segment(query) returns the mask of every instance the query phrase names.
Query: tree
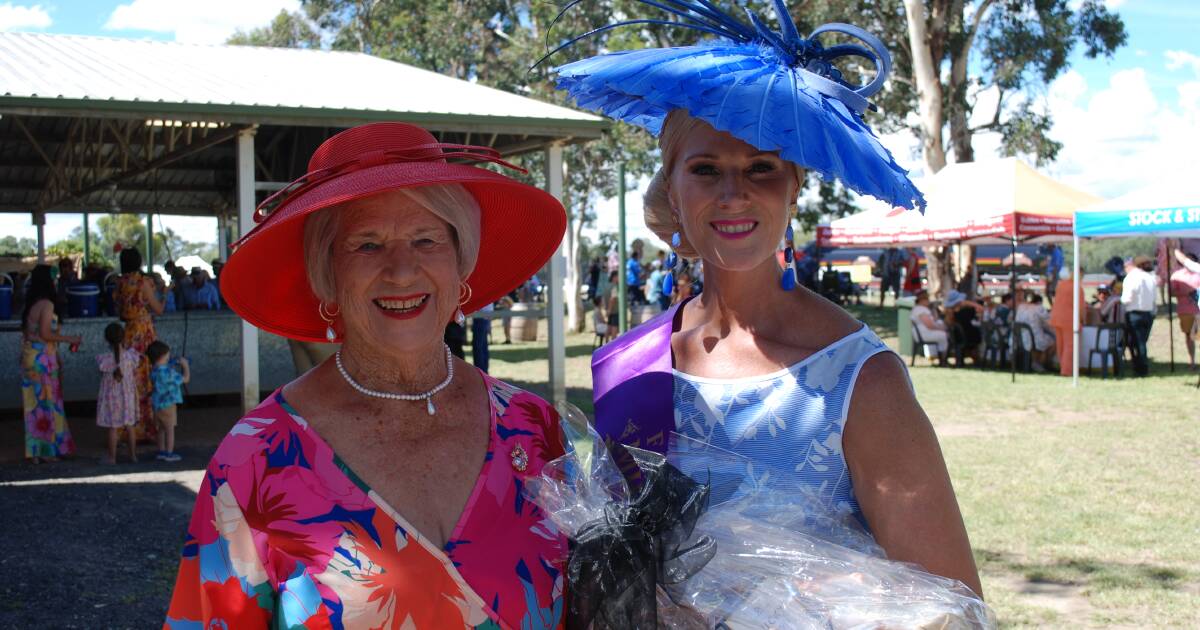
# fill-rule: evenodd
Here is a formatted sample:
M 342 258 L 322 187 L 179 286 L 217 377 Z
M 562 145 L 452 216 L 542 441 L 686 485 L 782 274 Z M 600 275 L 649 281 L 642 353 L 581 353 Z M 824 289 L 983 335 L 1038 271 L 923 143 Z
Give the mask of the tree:
M 1111 54 L 1127 40 L 1123 22 L 1099 0 L 1084 0 L 1075 11 L 1066 0 L 904 0 L 908 40 L 907 52 L 912 82 L 917 95 L 918 131 L 927 168 L 932 175 L 947 164 L 947 152 L 952 149 L 957 162 L 974 161 L 973 136 L 980 131 L 1000 132 L 1004 155 L 1031 155 L 1039 165 L 1054 159 L 1062 145 L 1047 135 L 1053 124 L 1048 111 L 1034 103 L 1029 92 L 1046 86 L 1068 67 L 1068 57 L 1078 43 L 1084 43 L 1087 58 Z M 932 292 L 941 293 L 942 286 L 952 279 L 948 257 L 943 247 L 926 252 Z M 969 122 L 981 95 L 992 94 L 996 102 L 988 123 L 972 127 Z M 972 77 L 969 71 L 973 52 L 983 71 Z M 942 139 L 948 125 L 949 143 Z
M 239 29 L 227 40 L 227 44 L 289 48 L 321 48 L 321 37 L 304 13 L 281 10 L 269 25 L 244 32 Z
M 35 255 L 37 250 L 37 244 L 36 240 L 29 238 L 18 238 L 11 235 L 0 238 L 0 256 L 13 256 L 26 257 Z

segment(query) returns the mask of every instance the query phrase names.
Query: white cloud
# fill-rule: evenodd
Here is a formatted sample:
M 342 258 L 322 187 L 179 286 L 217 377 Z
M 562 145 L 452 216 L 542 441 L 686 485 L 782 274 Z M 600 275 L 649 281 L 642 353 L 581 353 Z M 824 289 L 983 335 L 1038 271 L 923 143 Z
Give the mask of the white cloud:
M 1143 68 L 1113 72 L 1107 85 L 1088 95 L 1078 87 L 1087 83 L 1074 71 L 1069 71 L 1050 87 L 1048 102 L 1055 124 L 1051 136 L 1064 144 L 1056 163 L 1047 168 L 1048 172 L 1081 189 L 1106 197 L 1113 197 L 1178 176 L 1195 162 L 1195 148 L 1200 142 L 1200 82 L 1189 82 L 1178 85 L 1178 100 L 1160 102 L 1152 91 Z
M 5 31 L 25 29 L 43 29 L 51 26 L 52 20 L 48 12 L 40 5 L 26 6 L 14 5 L 10 1 L 0 5 L 0 31 Z
M 1167 59 L 1166 66 L 1168 70 L 1178 70 L 1188 68 L 1200 79 L 1200 57 L 1187 51 L 1169 50 L 1164 53 Z
M 212 44 L 222 43 L 237 30 L 247 30 L 268 24 L 281 10 L 294 11 L 299 8 L 299 0 L 207 0 L 203 2 L 180 2 L 176 0 L 134 0 L 116 7 L 103 28 L 109 30 L 139 30 L 173 34 L 176 41 L 189 43 Z

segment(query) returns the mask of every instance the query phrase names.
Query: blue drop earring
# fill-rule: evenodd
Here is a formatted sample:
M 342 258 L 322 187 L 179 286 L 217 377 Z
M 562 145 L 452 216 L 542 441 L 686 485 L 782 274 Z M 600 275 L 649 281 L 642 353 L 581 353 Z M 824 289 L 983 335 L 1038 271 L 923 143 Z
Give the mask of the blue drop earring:
M 675 286 L 673 275 L 673 271 L 676 266 L 678 261 L 678 257 L 674 249 L 679 247 L 681 242 L 680 233 L 677 231 L 672 234 L 671 241 L 672 250 L 666 260 L 666 271 L 662 282 L 661 293 L 666 296 L 672 296 Z
M 794 232 L 789 220 L 785 235 L 785 243 L 784 256 L 785 266 L 781 278 L 781 288 L 786 291 L 791 291 L 795 289 L 796 285 L 796 277 L 794 265 Z

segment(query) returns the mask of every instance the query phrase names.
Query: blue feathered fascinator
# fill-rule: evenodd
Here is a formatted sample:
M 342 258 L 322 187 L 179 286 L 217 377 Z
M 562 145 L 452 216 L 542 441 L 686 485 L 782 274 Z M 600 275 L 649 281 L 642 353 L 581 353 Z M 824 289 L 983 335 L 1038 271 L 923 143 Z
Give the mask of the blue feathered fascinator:
M 782 31 L 773 31 L 748 8 L 749 25 L 727 14 L 707 0 L 637 0 L 674 16 L 677 20 L 635 19 L 604 26 L 572 39 L 550 52 L 548 57 L 582 39 L 617 27 L 640 24 L 658 24 L 688 28 L 714 35 L 719 39 L 694 46 L 632 50 L 601 55 L 557 67 L 558 88 L 566 90 L 579 106 L 642 127 L 658 136 L 668 112 L 679 108 L 763 151 L 780 151 L 781 157 L 830 178 L 837 177 L 850 189 L 907 208 L 924 208 L 924 197 L 862 119 L 862 113 L 871 106 L 867 99 L 879 91 L 891 70 L 891 57 L 879 39 L 855 26 L 837 23 L 822 25 L 805 38 L 800 36 L 783 0 L 772 1 Z M 869 85 L 855 86 L 846 81 L 832 61 L 849 55 L 872 62 L 877 73 Z M 817 40 L 822 33 L 842 33 L 865 43 L 824 46 Z M 574 0 L 560 12 L 560 16 L 584 0 Z

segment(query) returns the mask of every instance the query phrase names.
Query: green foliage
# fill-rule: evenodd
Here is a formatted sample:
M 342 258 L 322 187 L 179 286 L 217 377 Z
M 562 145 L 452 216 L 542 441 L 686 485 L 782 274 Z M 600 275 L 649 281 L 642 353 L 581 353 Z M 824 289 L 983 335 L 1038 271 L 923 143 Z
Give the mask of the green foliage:
M 253 29 L 247 32 L 239 30 L 227 40 L 227 44 L 240 45 L 292 48 L 321 48 L 321 38 L 311 22 L 300 12 L 288 12 L 282 9 L 269 25 Z
M 1099 239 L 1082 241 L 1080 262 L 1085 273 L 1107 273 L 1103 267 L 1104 263 L 1115 256 L 1126 259 L 1142 254 L 1153 257 L 1156 251 L 1157 237 L 1131 237 L 1127 238 Z M 1064 243 L 1062 247 L 1067 261 L 1072 260 L 1073 250 L 1073 243 Z
M 29 238 L 18 238 L 12 235 L 8 235 L 0 238 L 0 256 L 17 256 L 24 257 L 36 255 L 37 244 L 36 240 Z

